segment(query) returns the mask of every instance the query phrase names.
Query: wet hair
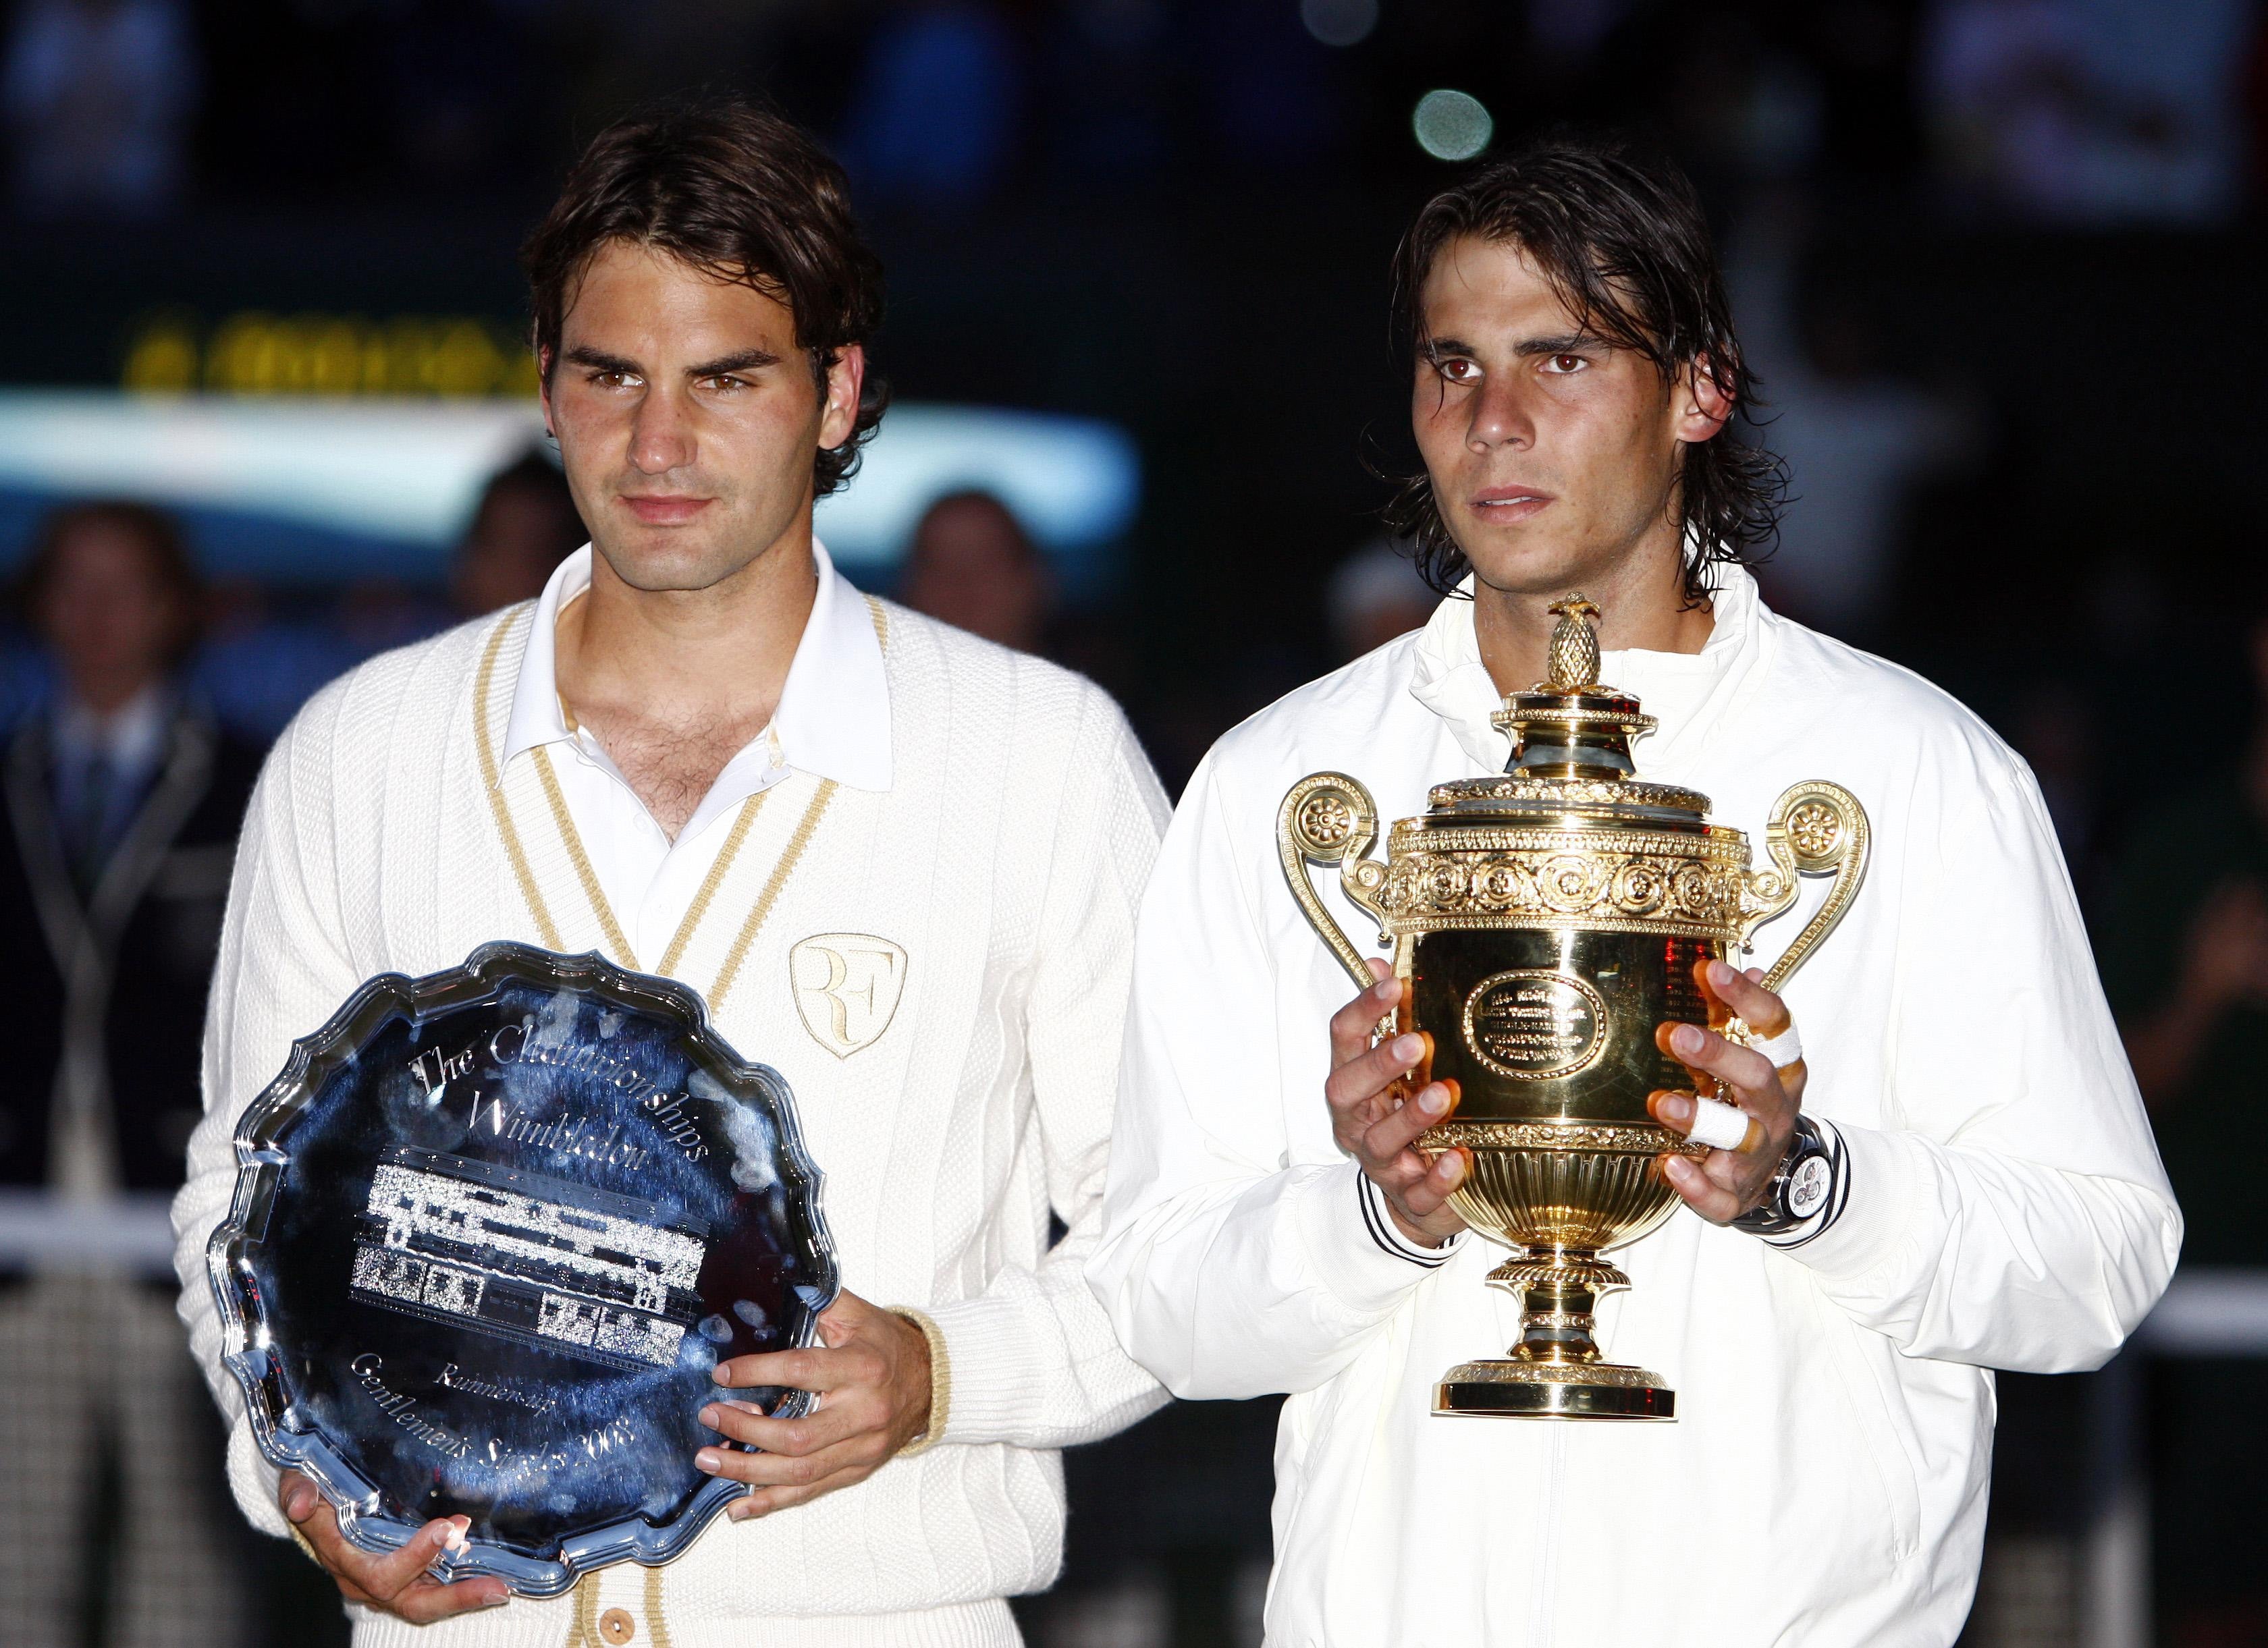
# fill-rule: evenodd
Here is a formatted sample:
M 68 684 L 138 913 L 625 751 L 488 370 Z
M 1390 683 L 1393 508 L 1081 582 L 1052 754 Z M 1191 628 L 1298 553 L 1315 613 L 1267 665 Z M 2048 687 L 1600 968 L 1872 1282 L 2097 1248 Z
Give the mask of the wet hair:
M 705 99 L 672 103 L 619 121 L 598 135 L 570 173 L 560 198 L 522 249 L 522 261 L 531 284 L 534 342 L 548 374 L 557 361 L 563 320 L 581 278 L 600 250 L 616 240 L 652 246 L 715 278 L 743 284 L 786 305 L 819 384 L 846 348 L 868 342 L 881 322 L 883 269 L 852 218 L 844 173 L 810 136 L 788 121 L 746 101 Z M 861 447 L 878 428 L 887 403 L 887 386 L 871 371 L 865 378 L 853 431 L 841 445 L 819 451 L 814 464 L 816 495 L 833 493 L 856 473 Z
M 205 588 L 178 524 L 171 514 L 144 503 L 114 499 L 97 499 L 63 505 L 41 519 L 15 585 L 17 610 L 33 629 L 41 628 L 40 611 L 71 537 L 85 529 L 108 529 L 125 534 L 141 548 L 146 570 L 173 609 L 176 622 L 166 654 L 167 667 L 177 666 L 196 644 Z
M 1668 384 L 1697 364 L 1730 402 L 1736 417 L 1756 405 L 1756 384 L 1737 345 L 1726 288 L 1702 208 L 1688 179 L 1667 159 L 1641 158 L 1620 143 L 1554 138 L 1475 169 L 1425 204 L 1399 246 L 1393 268 L 1396 342 L 1416 362 L 1428 349 L 1421 298 L 1425 283 L 1446 246 L 1462 236 L 1521 247 L 1586 331 L 1649 360 Z M 1713 438 L 1684 445 L 1675 497 L 1685 543 L 1682 581 L 1688 606 L 1704 604 L 1714 585 L 1709 569 L 1721 563 L 1755 565 L 1775 544 L 1786 482 L 1785 465 L 1766 449 L 1734 437 L 1730 421 Z M 1437 592 L 1450 593 L 1469 570 L 1469 562 L 1447 528 L 1426 473 L 1404 477 L 1384 513 L 1390 533 L 1410 545 L 1420 574 Z

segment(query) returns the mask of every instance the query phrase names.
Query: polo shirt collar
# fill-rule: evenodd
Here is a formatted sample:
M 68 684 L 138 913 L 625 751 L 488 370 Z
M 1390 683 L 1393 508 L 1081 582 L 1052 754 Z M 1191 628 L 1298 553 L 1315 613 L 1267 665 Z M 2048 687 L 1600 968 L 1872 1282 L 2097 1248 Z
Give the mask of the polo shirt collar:
M 775 743 L 780 764 L 856 789 L 881 791 L 891 786 L 892 754 L 888 687 L 880 635 L 866 599 L 839 575 L 823 545 L 814 540 L 813 553 L 817 578 L 816 599 L 792 659 L 772 724 L 755 743 Z M 590 586 L 593 550 L 588 545 L 568 557 L 553 574 L 535 606 L 533 624 L 517 679 L 502 752 L 504 764 L 541 745 L 576 740 L 565 719 L 556 678 L 556 626 L 560 611 Z

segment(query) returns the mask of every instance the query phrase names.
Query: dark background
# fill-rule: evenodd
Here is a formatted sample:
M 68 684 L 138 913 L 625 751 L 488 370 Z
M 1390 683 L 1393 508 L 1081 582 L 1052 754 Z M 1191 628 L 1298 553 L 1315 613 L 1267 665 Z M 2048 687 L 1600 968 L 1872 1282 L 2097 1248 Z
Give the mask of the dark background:
M 1924 671 L 1994 720 L 2038 769 L 2089 908 L 2138 806 L 2225 758 L 2252 718 L 2243 638 L 2257 611 L 2262 327 L 2263 32 L 2250 0 L 22 0 L 0 11 L 11 192 L 0 247 L 0 384 L 119 386 L 153 325 L 202 337 L 241 313 L 475 316 L 513 336 L 526 318 L 513 254 L 582 140 L 637 101 L 697 87 L 760 92 L 822 134 L 846 160 L 891 278 L 891 313 L 873 357 L 902 397 L 1091 414 L 1131 430 L 1145 462 L 1145 497 L 1108 596 L 1062 619 L 1058 650 L 1125 701 L 1170 787 L 1233 721 L 1338 660 L 1324 600 L 1331 570 L 1377 538 L 1382 478 L 1415 464 L 1387 320 L 1388 258 L 1403 224 L 1455 168 L 1420 144 L 1412 113 L 1428 91 L 1456 89 L 1487 107 L 1496 151 L 1557 127 L 1624 129 L 1681 158 L 1705 192 L 1764 386 L 1756 435 L 1797 452 L 1787 551 L 1764 576 L 1773 603 Z M 1065 1590 L 1027 1608 L 1035 1632 L 1062 1642 L 1248 1641 L 1267 1547 L 1267 1405 L 1186 1405 L 1070 1460 L 1075 1517 Z M 110 117 L 40 105 L 26 67 L 35 21 L 70 10 L 162 14 L 132 83 L 154 119 L 155 184 L 55 187 L 38 161 Z M 2084 1382 L 2007 1379 L 1993 1550 L 2075 1552 L 2086 1512 Z M 2077 1641 L 2072 1586 L 2003 1606 L 1990 1568 L 1974 1641 Z M 313 1579 L 278 1563 L 280 1640 L 313 1641 Z M 313 574 L 276 598 L 351 627 L 355 600 Z

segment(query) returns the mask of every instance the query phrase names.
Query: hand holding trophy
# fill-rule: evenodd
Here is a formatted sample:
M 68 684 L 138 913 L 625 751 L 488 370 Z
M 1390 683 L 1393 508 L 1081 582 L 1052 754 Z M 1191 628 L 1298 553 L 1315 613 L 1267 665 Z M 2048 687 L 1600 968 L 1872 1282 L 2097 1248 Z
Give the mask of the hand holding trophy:
M 1454 1148 L 1424 1157 L 1414 1148 L 1428 1126 L 1454 1109 L 1455 1090 L 1443 1082 L 1411 1089 L 1403 1078 L 1425 1057 L 1425 1038 L 1416 1034 L 1374 1035 L 1382 1017 L 1391 1015 L 1405 988 L 1380 960 L 1366 963 L 1380 982 L 1335 1013 L 1330 1022 L 1333 1072 L 1324 1086 L 1336 1143 L 1381 1189 L 1389 1215 L 1407 1237 L 1423 1245 L 1432 1246 L 1466 1227 L 1451 1198 L 1465 1175 L 1467 1159 Z
M 1661 1158 L 1665 1176 L 1693 1210 L 1716 1224 L 1732 1224 L 1759 1204 L 1785 1161 L 1798 1123 L 1808 1073 L 1786 1004 L 1762 986 L 1762 969 L 1738 970 L 1720 960 L 1703 963 L 1698 980 L 1705 992 L 1735 1015 L 1719 1032 L 1684 1024 L 1664 1024 L 1656 1032 L 1660 1048 L 1735 1103 L 1717 1103 L 1692 1093 L 1664 1092 L 1649 1096 L 1648 1111 L 1670 1129 L 1715 1149 L 1697 1159 L 1674 1152 Z
M 1466 1161 L 1447 1198 L 1464 1221 L 1515 1250 L 1488 1278 L 1522 1298 L 1522 1336 L 1506 1356 L 1453 1368 L 1437 1389 L 1437 1413 L 1609 1418 L 1674 1418 L 1675 1396 L 1653 1372 L 1605 1362 L 1593 1335 L 1596 1298 L 1630 1279 L 1601 1255 L 1657 1228 L 1679 1201 L 1664 1162 L 1744 1140 L 1711 1130 L 1731 1118 L 1709 1091 L 1695 1094 L 1691 1138 L 1660 1124 L 1647 1102 L 1753 1040 L 1727 997 L 1763 1004 L 1830 932 L 1859 890 L 1870 842 L 1865 810 L 1845 789 L 1818 780 L 1794 784 L 1780 796 L 1767 822 L 1765 868 L 1754 869 L 1742 832 L 1707 822 L 1707 797 L 1637 779 L 1629 742 L 1654 726 L 1635 698 L 1600 684 L 1594 607 L 1576 594 L 1557 605 L 1548 681 L 1509 698 L 1495 721 L 1513 736 L 1513 758 L 1505 775 L 1435 786 L 1425 814 L 1394 825 L 1386 863 L 1367 856 L 1379 828 L 1375 803 L 1353 777 L 1319 772 L 1292 786 L 1278 812 L 1278 850 L 1287 883 L 1311 923 L 1366 990 L 1376 982 L 1364 957 L 1337 928 L 1307 879 L 1307 864 L 1338 864 L 1346 896 L 1377 919 L 1394 957 L 1389 1048 L 1412 1033 L 1425 1036 L 1405 1083 L 1413 1099 L 1441 1083 L 1454 1107 L 1416 1136 L 1416 1150 L 1434 1162 L 1455 1151 Z M 1804 874 L 1835 877 L 1825 902 L 1761 981 L 1714 970 L 1745 952 L 1756 929 L 1792 908 Z M 1705 1038 L 1688 1051 L 1681 1026 Z

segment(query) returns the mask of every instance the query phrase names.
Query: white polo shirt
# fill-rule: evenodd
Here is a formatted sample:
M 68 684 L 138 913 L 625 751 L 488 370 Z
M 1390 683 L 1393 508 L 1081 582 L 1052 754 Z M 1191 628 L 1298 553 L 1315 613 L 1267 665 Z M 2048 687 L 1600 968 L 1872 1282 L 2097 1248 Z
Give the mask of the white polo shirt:
M 587 545 L 561 563 L 541 593 L 516 683 L 499 761 L 505 771 L 539 747 L 549 748 L 561 791 L 603 891 L 641 963 L 650 967 L 667 948 L 718 854 L 741 801 L 778 784 L 794 770 L 870 792 L 889 790 L 892 768 L 888 688 L 873 614 L 864 596 L 839 576 L 824 546 L 814 541 L 818 592 L 770 725 L 727 763 L 673 842 L 593 734 L 568 724 L 556 680 L 556 632 L 558 615 L 590 587 L 593 550 Z

